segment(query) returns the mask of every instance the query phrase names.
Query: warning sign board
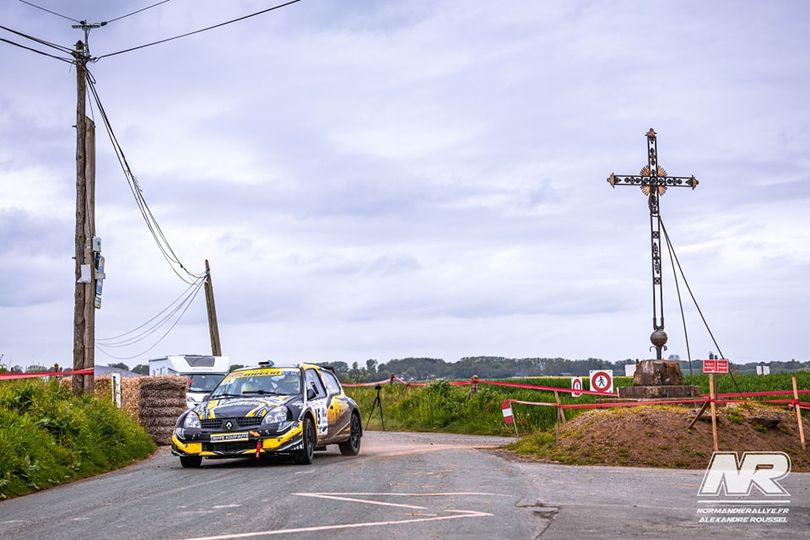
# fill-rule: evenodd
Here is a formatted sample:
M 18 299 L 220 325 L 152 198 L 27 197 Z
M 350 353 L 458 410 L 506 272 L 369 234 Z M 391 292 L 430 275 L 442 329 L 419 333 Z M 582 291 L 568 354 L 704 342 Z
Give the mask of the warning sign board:
M 583 388 L 583 382 L 581 377 L 571 377 L 571 387 L 572 391 L 571 393 L 571 397 L 576 398 L 581 396 L 583 394 L 580 392 Z
M 504 423 L 508 424 L 512 424 L 514 421 L 513 414 L 511 406 L 511 402 L 508 400 L 504 400 L 502 403 L 502 411 L 503 415 Z
M 613 393 L 614 390 L 613 385 L 613 370 L 590 370 L 590 387 L 591 391 L 603 393 Z
M 729 373 L 729 361 L 726 359 L 710 359 L 706 360 L 703 360 L 703 373 Z

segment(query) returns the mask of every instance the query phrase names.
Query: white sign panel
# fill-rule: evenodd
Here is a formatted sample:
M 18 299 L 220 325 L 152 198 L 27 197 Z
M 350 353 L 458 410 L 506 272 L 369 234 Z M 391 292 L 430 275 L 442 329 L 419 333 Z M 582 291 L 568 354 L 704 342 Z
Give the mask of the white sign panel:
M 593 391 L 603 393 L 613 393 L 614 390 L 613 385 L 613 370 L 590 370 L 590 390 Z
M 571 382 L 571 389 L 573 390 L 570 397 L 576 398 L 581 396 L 583 394 L 580 392 L 583 388 L 583 382 L 581 377 L 572 377 Z

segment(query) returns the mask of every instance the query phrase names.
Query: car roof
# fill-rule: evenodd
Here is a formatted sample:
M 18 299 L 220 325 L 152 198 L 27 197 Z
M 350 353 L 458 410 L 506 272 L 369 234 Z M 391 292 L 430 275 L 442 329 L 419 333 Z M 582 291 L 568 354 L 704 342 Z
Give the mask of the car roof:
M 237 372 L 260 370 L 283 369 L 310 369 L 323 370 L 324 367 L 316 364 L 304 363 L 298 364 L 274 365 L 267 365 L 249 366 L 232 371 Z

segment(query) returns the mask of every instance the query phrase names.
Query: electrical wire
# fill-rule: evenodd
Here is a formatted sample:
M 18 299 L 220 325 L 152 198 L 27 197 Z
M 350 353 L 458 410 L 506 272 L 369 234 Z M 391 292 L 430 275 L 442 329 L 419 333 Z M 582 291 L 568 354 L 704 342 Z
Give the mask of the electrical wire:
M 2 38 L 0 38 L 0 42 L 4 42 L 11 45 L 34 52 L 38 54 L 72 64 L 73 62 L 72 60 L 54 55 L 20 44 L 19 43 Z
M 184 296 L 180 302 L 171 310 L 140 333 L 116 341 L 106 340 L 96 340 L 96 342 L 107 348 L 117 348 L 128 347 L 140 342 L 159 330 L 163 326 L 169 322 L 176 313 L 183 309 L 186 304 L 193 298 L 193 294 L 199 285 L 199 281 L 195 283 Z M 140 328 L 141 328 L 148 323 L 143 323 Z M 163 310 L 165 312 L 171 305 Z M 156 316 L 150 320 L 155 320 Z M 129 334 L 136 330 L 131 330 Z
M 43 7 L 35 4 L 26 0 L 17 0 L 22 3 L 49 13 L 62 18 L 78 23 L 81 23 L 81 21 Z
M 106 54 L 93 58 L 93 62 L 109 57 L 137 50 L 200 33 L 227 25 L 266 13 L 283 8 L 301 1 L 302 0 L 290 0 L 290 1 L 272 6 L 263 10 L 200 29 L 160 40 L 118 51 Z
M 166 237 L 143 196 L 142 190 L 129 165 L 122 148 L 112 127 L 111 123 L 98 94 L 94 79 L 88 70 L 87 81 L 94 99 L 118 160 L 140 212 L 156 244 L 172 270 L 182 280 L 191 285 L 195 280 L 205 276 L 205 273 L 195 273 L 188 270 L 182 263 Z M 177 267 L 184 273 L 182 275 Z
M 117 21 L 142 12 L 168 2 L 172 0 L 163 0 L 137 10 L 106 21 L 106 25 L 107 24 Z
M 110 353 L 104 350 L 104 346 L 97 343 L 95 345 L 96 348 L 105 355 L 111 358 L 121 360 L 128 360 L 136 358 L 145 354 L 153 349 L 162 342 L 165 337 L 170 333 L 179 322 L 193 302 L 202 287 L 203 282 L 205 281 L 201 280 L 194 292 L 192 297 L 178 317 L 168 329 L 161 336 L 155 343 L 145 350 L 137 354 L 130 356 L 118 356 Z
M 65 53 L 71 54 L 74 52 L 71 48 L 50 42 L 45 40 L 13 29 L 2 25 L 0 25 L 0 29 L 2 29 L 19 36 L 34 41 L 38 43 L 55 49 Z
M 721 358 L 726 358 L 719 346 L 712 331 L 707 322 L 684 273 L 681 265 L 673 246 L 663 221 L 659 215 L 659 221 L 662 232 L 663 231 L 665 239 L 681 275 L 694 304 L 703 322 L 705 327 L 709 334 Z M 729 370 L 732 381 L 736 388 L 738 393 L 741 392 L 740 388 L 734 376 L 733 372 Z
M 140 325 L 128 331 L 121 334 L 104 338 L 97 338 L 96 341 L 101 342 L 106 346 L 113 346 L 113 344 L 131 340 L 138 338 L 146 334 L 153 326 L 158 325 L 164 321 L 167 317 L 161 319 L 141 333 L 133 335 L 136 332 L 146 327 L 177 304 L 179 301 L 180 305 L 185 303 L 195 287 L 199 283 L 196 281 L 186 289 L 168 305 L 155 315 Z

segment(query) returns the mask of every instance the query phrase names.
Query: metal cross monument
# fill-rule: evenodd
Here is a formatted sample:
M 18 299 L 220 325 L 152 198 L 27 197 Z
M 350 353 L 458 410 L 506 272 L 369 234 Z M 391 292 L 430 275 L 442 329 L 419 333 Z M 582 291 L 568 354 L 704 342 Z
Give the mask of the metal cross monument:
M 663 350 L 667 341 L 667 336 L 664 330 L 663 297 L 663 291 L 661 265 L 661 219 L 659 211 L 659 200 L 669 187 L 690 187 L 694 190 L 699 182 L 694 176 L 686 177 L 678 177 L 668 176 L 666 172 L 658 163 L 656 133 L 652 128 L 646 133 L 648 152 L 648 165 L 641 170 L 639 175 L 617 175 L 612 172 L 606 181 L 614 188 L 618 185 L 639 186 L 647 197 L 650 214 L 651 248 L 653 299 L 653 332 L 649 338 L 656 349 L 657 359 L 661 360 Z

